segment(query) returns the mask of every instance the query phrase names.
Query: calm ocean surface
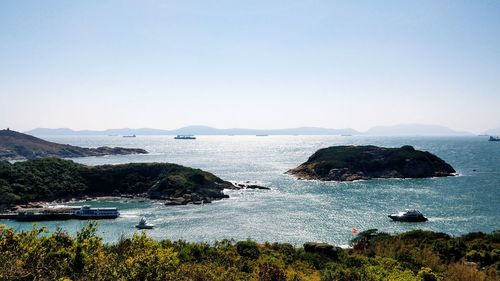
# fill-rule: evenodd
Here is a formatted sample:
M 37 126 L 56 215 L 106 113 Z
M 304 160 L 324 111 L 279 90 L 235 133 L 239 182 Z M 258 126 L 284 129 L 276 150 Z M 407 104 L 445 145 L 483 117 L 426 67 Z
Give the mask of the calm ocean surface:
M 228 191 L 230 198 L 205 205 L 165 206 L 159 202 L 130 200 L 89 202 L 95 206 L 117 206 L 123 214 L 117 220 L 99 220 L 99 234 L 107 242 L 113 242 L 122 237 L 129 237 L 136 232 L 134 226 L 144 215 L 157 227 L 147 232 L 156 239 L 164 239 L 212 242 L 226 238 L 240 240 L 250 238 L 257 241 L 288 242 L 299 245 L 307 241 L 321 241 L 344 246 L 353 237 L 352 228 L 363 230 L 373 228 L 392 233 L 419 228 L 444 232 L 457 235 L 473 231 L 489 232 L 500 228 L 500 143 L 487 141 L 484 137 L 445 138 L 409 137 L 271 136 L 266 137 L 248 136 L 199 136 L 197 140 L 174 140 L 172 136 L 139 136 L 135 138 L 124 138 L 117 136 L 42 136 L 50 141 L 88 147 L 107 146 L 119 146 L 145 148 L 150 154 L 142 155 L 95 157 L 73 159 L 78 162 L 91 165 L 136 162 L 169 162 L 203 169 L 229 181 L 254 181 L 272 190 Z M 369 144 L 392 147 L 397 147 L 408 144 L 418 149 L 430 151 L 451 164 L 461 175 L 456 177 L 423 179 L 390 179 L 337 183 L 333 182 L 301 181 L 283 173 L 302 163 L 317 149 L 329 146 L 348 144 Z M 417 208 L 430 218 L 428 222 L 417 224 L 393 222 L 386 215 L 407 208 Z M 59 227 L 73 234 L 86 222 L 71 220 L 67 221 L 37 223 L 53 230 Z M 33 223 L 0 221 L 17 230 L 30 229 Z

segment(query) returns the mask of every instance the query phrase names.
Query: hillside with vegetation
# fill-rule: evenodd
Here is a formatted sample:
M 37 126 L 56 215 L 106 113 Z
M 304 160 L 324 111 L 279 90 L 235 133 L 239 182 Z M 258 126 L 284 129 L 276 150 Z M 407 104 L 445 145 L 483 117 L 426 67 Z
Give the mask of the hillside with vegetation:
M 13 163 L 5 161 L 0 161 L 0 206 L 4 206 L 37 201 L 67 200 L 74 198 L 82 198 L 88 196 L 108 196 L 135 195 L 153 199 L 165 200 L 185 204 L 202 200 L 206 203 L 227 197 L 222 190 L 226 188 L 234 188 L 233 184 L 225 181 L 210 173 L 201 170 L 168 163 L 133 163 L 118 165 L 88 166 L 71 161 L 57 158 L 42 158 Z
M 455 238 L 445 234 L 418 230 L 396 235 L 391 235 L 371 230 L 360 233 L 351 243 L 354 249 L 343 249 L 324 244 L 308 243 L 299 248 L 287 243 L 267 243 L 259 244 L 250 240 L 237 242 L 225 240 L 210 244 L 168 240 L 158 241 L 152 239 L 143 232 L 130 238 L 123 238 L 115 244 L 106 244 L 96 235 L 97 227 L 91 223 L 85 227 L 74 237 L 61 230 L 50 233 L 45 229 L 35 227 L 30 231 L 18 232 L 0 225 L 0 280 L 203 280 L 226 281 L 231 280 L 292 281 L 335 281 L 380 281 L 384 280 L 403 281 L 447 281 L 500 280 L 500 232 L 486 233 L 472 233 Z
M 0 160 L 18 160 L 31 159 L 43 157 L 57 157 L 68 158 L 92 156 L 117 155 L 138 154 L 144 154 L 148 153 L 146 150 L 137 148 L 109 147 L 105 146 L 96 148 L 87 148 L 51 142 L 26 134 L 25 134 L 8 129 L 0 130 Z
M 315 152 L 306 162 L 295 168 L 286 172 L 303 179 L 313 179 L 329 181 L 350 181 L 363 179 L 380 178 L 419 178 L 451 176 L 455 173 L 453 167 L 435 155 L 431 153 L 424 151 L 415 150 L 412 146 L 406 145 L 399 148 L 386 148 L 369 145 L 367 146 L 335 146 L 321 149 Z

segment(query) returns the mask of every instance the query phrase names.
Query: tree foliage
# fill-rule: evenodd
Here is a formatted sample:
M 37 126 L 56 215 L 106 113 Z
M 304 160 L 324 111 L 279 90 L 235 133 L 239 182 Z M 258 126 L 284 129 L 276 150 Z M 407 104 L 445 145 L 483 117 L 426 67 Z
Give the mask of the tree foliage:
M 151 197 L 166 197 L 171 196 L 176 197 L 188 193 L 201 193 L 206 192 L 211 197 L 223 195 L 221 191 L 213 189 L 215 183 L 223 183 L 224 181 L 212 174 L 198 169 L 194 169 L 174 164 L 164 163 L 133 163 L 118 165 L 88 166 L 57 158 L 42 158 L 11 164 L 5 161 L 0 161 L 0 207 L 11 204 L 26 203 L 32 201 L 50 201 L 58 199 L 70 199 L 74 197 L 125 194 L 146 194 Z

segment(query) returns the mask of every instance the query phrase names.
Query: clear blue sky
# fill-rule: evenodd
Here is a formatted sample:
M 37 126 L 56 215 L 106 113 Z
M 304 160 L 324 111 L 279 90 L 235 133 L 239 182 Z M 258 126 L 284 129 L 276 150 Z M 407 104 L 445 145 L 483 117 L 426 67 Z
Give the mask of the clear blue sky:
M 39 127 L 69 127 L 75 129 L 97 129 L 131 127 L 175 128 L 186 125 L 200 124 L 218 127 L 276 128 L 302 126 L 347 127 L 364 130 L 372 126 L 405 123 L 441 124 L 459 130 L 478 132 L 500 126 L 500 1 L 290 1 L 121 1 L 22 1 L 0 0 L 0 126 L 23 130 Z

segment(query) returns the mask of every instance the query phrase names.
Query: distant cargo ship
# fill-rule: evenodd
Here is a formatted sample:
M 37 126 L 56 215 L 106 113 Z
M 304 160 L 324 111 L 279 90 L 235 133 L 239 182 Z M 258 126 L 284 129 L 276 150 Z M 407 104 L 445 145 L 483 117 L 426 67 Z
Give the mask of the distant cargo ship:
M 173 138 L 175 139 L 189 140 L 193 140 L 197 138 L 196 137 L 192 135 L 178 135 Z
M 134 138 L 137 136 L 134 134 L 132 135 L 123 135 L 124 138 Z

